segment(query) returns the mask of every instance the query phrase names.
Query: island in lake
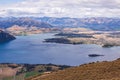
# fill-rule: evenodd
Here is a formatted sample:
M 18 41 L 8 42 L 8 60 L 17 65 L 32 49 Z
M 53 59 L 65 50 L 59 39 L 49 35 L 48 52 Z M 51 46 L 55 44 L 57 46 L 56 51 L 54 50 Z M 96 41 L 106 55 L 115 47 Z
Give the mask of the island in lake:
M 88 30 L 84 28 L 86 30 L 83 30 L 83 28 L 67 28 L 67 30 L 65 29 L 64 28 L 62 32 L 55 35 L 56 36 L 55 38 L 45 39 L 45 42 L 61 43 L 66 44 L 94 44 L 101 45 L 103 47 L 109 47 L 116 46 L 120 46 L 120 31 L 97 31 L 89 30 L 88 28 Z

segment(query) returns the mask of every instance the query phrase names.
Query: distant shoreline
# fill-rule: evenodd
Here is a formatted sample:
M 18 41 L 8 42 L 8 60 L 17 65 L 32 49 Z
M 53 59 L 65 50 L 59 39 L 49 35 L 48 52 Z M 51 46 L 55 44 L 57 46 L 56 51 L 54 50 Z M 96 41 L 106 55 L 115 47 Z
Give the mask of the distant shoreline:
M 62 32 L 64 33 L 59 33 L 55 35 L 57 37 L 55 38 L 51 38 L 45 39 L 44 43 L 45 42 L 57 43 L 66 44 L 71 44 L 75 45 L 80 44 L 94 44 L 99 45 L 105 48 L 108 48 L 116 46 L 120 46 L 120 35 L 119 37 L 120 33 L 120 32 L 116 31 L 117 32 L 113 31 L 115 32 L 110 31 L 112 32 L 106 32 L 108 31 L 101 33 L 97 34 L 99 33 L 96 31 L 87 31 L 89 32 L 85 31 L 87 32 L 74 33 L 72 32 L 68 33 Z

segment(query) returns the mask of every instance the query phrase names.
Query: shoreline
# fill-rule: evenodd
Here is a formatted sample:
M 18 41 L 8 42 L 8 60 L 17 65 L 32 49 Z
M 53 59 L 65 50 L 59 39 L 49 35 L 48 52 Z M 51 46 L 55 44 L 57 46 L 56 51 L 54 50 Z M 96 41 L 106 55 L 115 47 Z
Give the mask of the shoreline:
M 71 66 L 63 65 L 49 64 L 22 64 L 8 63 L 0 63 L 0 71 L 2 69 L 5 71 L 3 72 L 7 74 L 5 76 L 5 74 L 1 77 L 7 79 L 8 79 L 12 77 L 13 76 L 19 77 L 20 76 L 23 74 L 25 75 L 23 75 L 26 80 L 30 80 L 31 78 L 44 75 L 48 74 L 52 74 L 58 72 L 73 69 L 71 68 L 76 68 L 89 65 L 99 64 L 104 63 L 104 64 L 107 63 L 105 64 L 117 61 L 120 61 L 120 58 L 117 59 L 109 61 L 98 61 L 86 63 L 76 66 Z M 11 74 L 11 73 L 15 72 L 15 74 Z M 35 73 L 31 75 L 28 75 L 32 73 Z M 0 73 L 1 76 L 3 74 L 1 73 Z
M 53 35 L 56 37 L 54 38 L 49 38 L 44 40 L 44 42 L 58 43 L 65 44 L 71 44 L 75 45 L 80 44 L 94 44 L 99 45 L 105 48 L 108 48 L 116 46 L 120 46 L 120 35 L 119 37 L 120 33 L 120 32 L 115 31 L 117 32 L 106 32 L 98 34 L 98 32 L 94 31 L 90 31 L 92 32 L 88 32 L 74 33 L 72 32 L 68 33 L 62 32 L 64 33 L 60 33 Z

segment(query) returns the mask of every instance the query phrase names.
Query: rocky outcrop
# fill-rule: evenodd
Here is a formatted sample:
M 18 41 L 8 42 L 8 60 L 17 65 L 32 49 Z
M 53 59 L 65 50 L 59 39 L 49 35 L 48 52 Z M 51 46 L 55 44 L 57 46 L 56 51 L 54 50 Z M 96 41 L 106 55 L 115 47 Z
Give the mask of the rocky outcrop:
M 5 31 L 0 30 L 0 43 L 6 42 L 16 39 L 16 38 L 8 33 L 4 32 Z

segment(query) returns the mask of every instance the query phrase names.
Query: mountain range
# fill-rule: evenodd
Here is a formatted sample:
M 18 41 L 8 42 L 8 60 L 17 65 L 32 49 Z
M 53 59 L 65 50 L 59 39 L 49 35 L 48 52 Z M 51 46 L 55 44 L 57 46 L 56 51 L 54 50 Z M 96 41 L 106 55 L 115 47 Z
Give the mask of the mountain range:
M 53 27 L 53 26 L 47 23 L 35 20 L 34 20 L 30 18 L 17 18 L 13 17 L 15 18 L 0 18 L 0 28 L 8 28 L 13 26 L 16 25 L 24 27 L 34 27 L 45 28 L 49 28 Z
M 95 17 L 87 18 L 74 18 L 64 17 L 60 18 L 50 17 L 17 17 L 19 18 L 13 17 L 9 17 L 11 18 L 7 17 L 5 18 L 1 17 L 0 20 L 0 27 L 2 28 L 6 28 L 10 27 L 14 25 L 25 26 L 25 27 L 29 27 L 33 26 L 41 28 L 53 28 L 51 27 L 60 28 L 65 28 L 67 27 L 71 28 L 75 27 L 73 28 L 79 27 L 88 28 L 94 30 L 100 30 L 104 31 L 108 30 L 106 31 L 113 30 L 120 30 L 120 18 L 113 18 L 99 17 L 93 18 Z
M 89 28 L 95 30 L 120 30 L 120 18 L 111 18 L 101 17 L 93 18 L 95 17 L 91 18 L 68 18 L 70 17 L 63 18 L 59 18 L 47 17 L 44 17 L 40 18 L 36 18 L 36 20 L 37 20 L 49 23 L 52 25 L 62 27 L 80 27 Z

